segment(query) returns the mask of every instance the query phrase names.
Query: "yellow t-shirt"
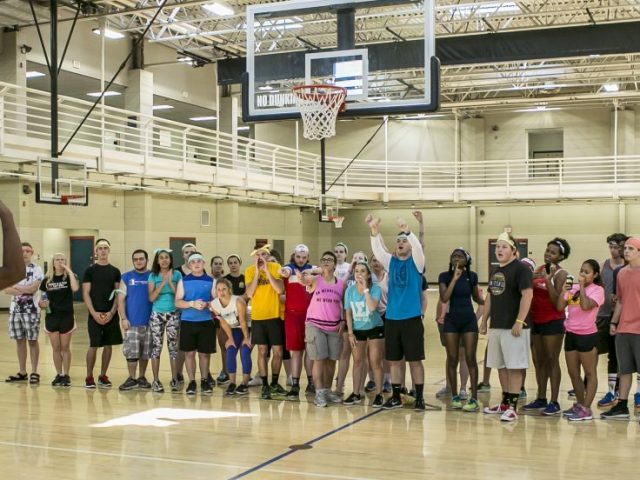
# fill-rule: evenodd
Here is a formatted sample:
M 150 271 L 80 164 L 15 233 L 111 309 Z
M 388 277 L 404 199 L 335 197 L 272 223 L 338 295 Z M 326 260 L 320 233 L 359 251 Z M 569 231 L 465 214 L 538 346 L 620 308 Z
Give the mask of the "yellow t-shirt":
M 279 295 L 272 287 L 265 273 L 259 272 L 258 282 L 254 293 L 251 299 L 251 317 L 252 321 L 256 321 L 274 319 L 280 318 L 280 302 Z M 271 274 L 274 279 L 282 279 L 279 272 L 281 267 L 278 263 L 268 262 L 268 268 Z M 245 272 L 245 284 L 248 285 L 252 283 L 255 276 L 256 270 L 255 265 L 250 265 Z

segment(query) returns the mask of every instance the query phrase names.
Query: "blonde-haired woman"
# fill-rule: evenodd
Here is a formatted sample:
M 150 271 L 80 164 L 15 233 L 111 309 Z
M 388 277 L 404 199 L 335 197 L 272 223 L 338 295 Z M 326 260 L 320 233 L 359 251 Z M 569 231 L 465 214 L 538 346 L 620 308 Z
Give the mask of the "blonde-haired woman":
M 67 387 L 71 385 L 69 371 L 71 360 L 70 344 L 72 334 L 76 327 L 73 306 L 73 294 L 79 290 L 79 281 L 67 264 L 66 256 L 61 253 L 55 253 L 52 258 L 50 270 L 42 281 L 40 287 L 42 294 L 39 307 L 46 309 L 45 330 L 49 336 L 53 352 L 53 359 L 57 374 L 52 382 L 52 386 L 62 386 Z

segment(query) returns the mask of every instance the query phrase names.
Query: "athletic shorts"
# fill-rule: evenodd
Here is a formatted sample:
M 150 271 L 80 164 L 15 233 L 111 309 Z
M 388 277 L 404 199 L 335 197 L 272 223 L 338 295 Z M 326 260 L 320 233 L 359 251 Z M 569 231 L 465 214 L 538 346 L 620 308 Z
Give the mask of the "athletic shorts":
M 478 323 L 476 315 L 472 312 L 471 314 L 446 314 L 444 319 L 443 330 L 444 333 L 457 333 L 461 334 L 466 333 L 479 333 Z
M 441 346 L 446 347 L 444 324 L 437 323 L 437 328 L 438 328 Z M 462 337 L 463 336 L 460 336 L 459 341 L 459 346 L 460 348 L 464 348 L 464 341 Z
M 163 346 L 163 339 L 165 331 L 167 336 L 167 346 L 169 353 L 170 359 L 176 359 L 178 354 L 178 343 L 180 327 L 180 317 L 178 311 L 164 313 L 152 312 L 149 325 L 151 331 L 152 341 L 152 348 L 150 357 L 156 359 L 160 359 Z
M 67 334 L 73 332 L 76 328 L 75 319 L 73 314 L 65 315 L 57 315 L 47 314 L 45 318 L 45 331 L 48 333 L 52 333 Z
M 392 320 L 388 319 L 385 323 L 385 359 L 389 361 L 399 361 L 404 359 L 409 362 L 414 361 L 420 361 L 425 359 L 424 336 L 424 328 L 421 317 L 415 317 L 407 320 Z
M 284 327 L 285 333 L 285 344 L 287 350 L 302 351 L 305 349 L 305 330 L 306 312 L 291 311 L 287 310 L 285 313 Z
M 252 343 L 256 345 L 281 346 L 284 346 L 284 322 L 278 318 L 275 319 L 252 321 Z
M 111 321 L 104 325 L 98 324 L 90 314 L 88 317 L 88 330 L 90 343 L 90 347 L 95 348 L 114 345 L 119 345 L 123 343 L 122 333 L 119 324 L 119 317 L 117 313 L 112 317 Z
M 565 337 L 564 348 L 566 352 L 575 351 L 583 353 L 591 352 L 595 348 L 597 348 L 599 341 L 599 333 L 588 334 L 586 335 L 577 334 L 570 332 L 566 332 Z
M 196 351 L 199 353 L 208 354 L 212 354 L 216 352 L 216 331 L 214 323 L 210 320 L 198 322 L 187 321 L 181 320 L 180 327 L 179 350 L 186 352 Z
M 529 365 L 530 337 L 530 329 L 522 329 L 520 337 L 514 337 L 511 332 L 511 329 L 489 329 L 489 334 L 487 347 L 486 366 L 490 368 L 501 369 L 505 368 L 510 369 L 527 369 Z
M 38 340 L 40 323 L 40 318 L 38 313 L 25 313 L 13 312 L 10 313 L 8 325 L 9 337 L 13 340 L 24 340 L 24 339 L 33 341 Z
M 534 323 L 531 327 L 531 335 L 561 335 L 565 333 L 564 323 L 565 319 L 557 319 L 547 323 L 542 324 L 538 324 Z
M 611 316 L 607 315 L 608 316 L 598 316 L 596 320 L 596 327 L 597 325 L 599 339 L 597 344 L 598 354 L 605 354 L 609 353 L 610 337 L 610 326 Z
M 615 336 L 615 344 L 618 366 L 618 374 L 632 374 L 636 372 L 640 373 L 640 334 L 622 333 L 617 333 Z
M 342 335 L 339 335 L 337 331 L 333 332 L 324 331 L 309 323 L 305 325 L 305 334 L 306 352 L 310 359 L 314 361 L 319 360 L 327 360 L 325 359 L 335 360 L 339 359 L 342 351 L 343 345 Z
M 133 327 L 133 326 L 124 332 L 123 345 L 123 354 L 126 360 L 137 360 L 141 359 L 148 360 L 152 349 L 152 334 L 150 326 L 141 326 Z
M 357 341 L 362 341 L 373 340 L 384 339 L 384 333 L 385 329 L 384 324 L 383 326 L 373 327 L 375 328 L 364 330 L 354 330 L 353 332 L 355 337 Z

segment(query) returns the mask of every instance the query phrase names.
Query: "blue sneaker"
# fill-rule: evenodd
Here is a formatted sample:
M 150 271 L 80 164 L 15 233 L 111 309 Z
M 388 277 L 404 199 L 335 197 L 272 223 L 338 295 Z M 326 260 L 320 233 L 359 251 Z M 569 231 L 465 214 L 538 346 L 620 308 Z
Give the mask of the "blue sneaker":
M 388 381 L 384 381 L 383 386 L 383 393 L 392 393 L 392 384 Z
M 365 391 L 366 393 L 373 392 L 376 388 L 375 382 L 371 380 L 370 380 L 366 383 L 365 387 Z
M 634 406 L 636 410 L 640 410 L 640 392 L 636 392 L 634 395 Z
M 607 392 L 598 403 L 597 402 L 598 407 L 606 407 L 613 406 L 618 403 L 617 402 L 617 394 L 614 394 L 610 392 Z
M 559 403 L 557 402 L 551 401 L 543 411 L 542 414 L 546 416 L 552 416 L 561 413 L 561 409 Z
M 540 399 L 542 398 L 539 398 L 528 404 L 526 404 L 523 408 L 523 410 L 527 411 L 536 410 L 543 410 L 547 408 L 548 404 L 546 398 Z

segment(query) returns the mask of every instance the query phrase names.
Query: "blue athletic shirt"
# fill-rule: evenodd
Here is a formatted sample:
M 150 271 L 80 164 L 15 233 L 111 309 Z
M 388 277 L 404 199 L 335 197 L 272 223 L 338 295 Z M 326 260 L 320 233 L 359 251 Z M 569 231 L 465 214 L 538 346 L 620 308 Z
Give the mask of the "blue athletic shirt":
M 456 315 L 476 315 L 472 303 L 472 295 L 473 287 L 477 286 L 478 282 L 478 278 L 476 273 L 471 270 L 467 276 L 467 271 L 463 271 L 461 276 L 456 283 L 449 301 L 448 313 Z M 440 273 L 438 283 L 448 286 L 454 273 L 447 271 Z
M 168 284 L 165 284 L 153 305 L 153 312 L 160 313 L 167 313 L 176 311 L 175 302 L 175 295 Z M 153 284 L 154 291 L 162 282 L 162 277 L 160 274 L 156 275 L 152 272 L 149 276 L 149 282 Z M 172 274 L 172 281 L 176 287 L 182 277 L 182 274 L 175 269 Z
M 385 316 L 386 320 L 405 320 L 421 316 L 422 282 L 422 273 L 417 269 L 413 259 L 410 255 L 406 260 L 400 260 L 396 256 L 392 256 L 390 260 L 388 279 L 388 293 L 387 308 Z
M 126 287 L 125 310 L 127 318 L 132 327 L 148 326 L 152 305 L 149 300 L 148 291 L 148 284 L 149 272 L 147 271 L 140 273 L 133 270 L 122 275 L 121 280 Z
M 352 313 L 353 330 L 369 330 L 374 328 L 384 326 L 380 314 L 376 308 L 373 312 L 368 311 L 366 304 L 365 293 L 359 293 L 356 286 L 352 285 L 346 290 L 344 305 L 345 309 L 350 309 Z M 369 288 L 371 297 L 379 301 L 382 293 L 381 289 L 376 283 Z
M 215 282 L 212 277 L 206 274 L 196 277 L 192 273 L 182 278 L 184 293 L 183 300 L 187 302 L 199 300 L 209 303 L 212 299 L 211 291 Z M 202 312 L 194 308 L 187 308 L 182 310 L 181 317 L 181 321 L 196 322 L 212 321 L 212 314 L 207 307 Z

